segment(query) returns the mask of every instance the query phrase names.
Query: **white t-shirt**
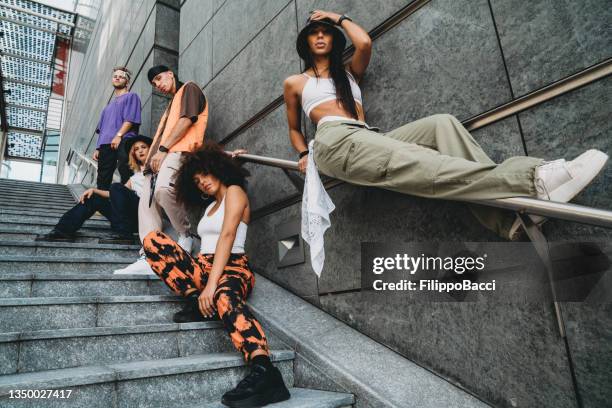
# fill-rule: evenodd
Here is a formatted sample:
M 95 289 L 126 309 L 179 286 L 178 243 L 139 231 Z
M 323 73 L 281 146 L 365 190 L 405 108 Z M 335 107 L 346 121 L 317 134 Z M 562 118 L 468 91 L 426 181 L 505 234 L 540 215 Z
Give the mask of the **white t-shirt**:
M 143 190 L 145 181 L 145 177 L 142 171 L 138 172 L 137 172 L 132 176 L 130 177 L 132 189 L 140 198 Z

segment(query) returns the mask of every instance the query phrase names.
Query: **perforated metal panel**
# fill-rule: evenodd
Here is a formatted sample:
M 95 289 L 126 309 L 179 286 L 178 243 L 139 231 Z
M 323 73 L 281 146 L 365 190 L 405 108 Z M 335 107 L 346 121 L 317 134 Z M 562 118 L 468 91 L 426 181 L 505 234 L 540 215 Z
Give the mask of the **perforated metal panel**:
M 8 82 L 4 84 L 5 94 L 5 101 L 10 104 L 12 104 L 39 109 L 47 109 L 49 97 L 50 97 L 50 89 L 41 88 L 17 83 L 12 83 Z
M 52 68 L 50 64 L 46 64 L 20 59 L 10 56 L 4 55 L 1 60 L 3 77 L 8 80 L 13 79 L 26 79 L 28 82 L 39 85 L 47 85 L 51 83 L 52 75 Z
M 6 110 L 9 133 L 7 152 L 9 157 L 17 158 L 40 159 L 42 138 L 46 123 L 56 129 L 60 128 L 61 114 L 61 104 L 55 104 L 51 114 L 48 118 L 49 102 L 52 91 L 59 95 L 63 94 L 63 83 L 53 83 L 55 50 L 59 35 L 63 38 L 69 37 L 72 33 L 71 25 L 75 23 L 75 15 L 29 0 L 0 0 L 0 49 L 1 53 L 0 62 L 2 70 L 4 99 L 7 104 Z M 41 132 L 41 136 L 37 136 L 36 132 Z M 39 14 L 34 15 L 27 12 Z
M 8 134 L 7 147 L 9 156 L 39 160 L 41 158 L 42 136 L 40 136 L 24 133 L 10 131 Z
M 16 107 L 8 106 L 7 111 L 9 126 L 37 131 L 41 131 L 44 129 L 45 113 Z

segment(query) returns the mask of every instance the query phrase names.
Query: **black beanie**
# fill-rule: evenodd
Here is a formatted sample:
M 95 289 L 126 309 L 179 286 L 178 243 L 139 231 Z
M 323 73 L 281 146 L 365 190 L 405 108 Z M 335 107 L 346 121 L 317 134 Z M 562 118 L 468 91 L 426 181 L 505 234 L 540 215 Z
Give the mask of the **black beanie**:
M 156 76 L 161 73 L 169 71 L 171 69 L 164 65 L 158 65 L 149 69 L 147 75 L 149 82 L 151 83 Z

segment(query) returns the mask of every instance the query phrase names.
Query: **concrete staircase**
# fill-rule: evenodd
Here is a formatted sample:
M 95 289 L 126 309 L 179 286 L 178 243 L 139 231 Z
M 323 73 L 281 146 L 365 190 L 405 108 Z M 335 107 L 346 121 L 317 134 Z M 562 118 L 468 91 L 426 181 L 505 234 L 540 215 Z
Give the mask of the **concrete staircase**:
M 0 182 L 0 407 L 68 406 L 73 407 L 221 407 L 220 396 L 248 373 L 241 356 L 234 350 L 221 323 L 174 324 L 170 318 L 181 306 L 181 300 L 169 292 L 157 277 L 113 275 L 111 271 L 135 261 L 139 246 L 99 244 L 97 240 L 110 235 L 109 223 L 98 215 L 87 222 L 74 243 L 34 242 L 35 236 L 49 231 L 61 215 L 76 202 L 67 186 L 4 180 Z M 299 388 L 291 388 L 292 400 L 271 406 L 302 408 L 329 408 L 354 406 L 354 397 L 350 394 Z M 290 387 L 294 385 L 294 350 L 271 334 L 272 358 Z M 71 390 L 69 399 L 15 399 L 16 390 L 42 390 L 46 389 Z

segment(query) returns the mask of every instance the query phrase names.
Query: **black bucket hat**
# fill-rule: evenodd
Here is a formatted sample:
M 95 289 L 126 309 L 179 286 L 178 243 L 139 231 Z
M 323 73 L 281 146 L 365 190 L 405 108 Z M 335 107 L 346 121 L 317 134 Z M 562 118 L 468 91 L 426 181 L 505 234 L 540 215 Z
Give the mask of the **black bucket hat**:
M 307 40 L 307 37 L 310 29 L 318 25 L 322 25 L 330 28 L 333 35 L 333 48 L 338 47 L 343 51 L 346 46 L 346 38 L 340 29 L 331 20 L 327 19 L 313 21 L 309 17 L 306 22 L 306 24 L 301 30 L 298 35 L 296 43 L 296 49 L 300 58 L 306 61 L 310 52 Z
M 136 135 L 138 136 L 134 136 L 127 139 L 125 145 L 126 152 L 129 156 L 130 151 L 132 147 L 136 142 L 141 141 L 148 145 L 150 147 L 152 143 L 152 139 L 144 135 Z

